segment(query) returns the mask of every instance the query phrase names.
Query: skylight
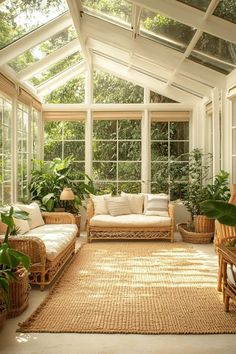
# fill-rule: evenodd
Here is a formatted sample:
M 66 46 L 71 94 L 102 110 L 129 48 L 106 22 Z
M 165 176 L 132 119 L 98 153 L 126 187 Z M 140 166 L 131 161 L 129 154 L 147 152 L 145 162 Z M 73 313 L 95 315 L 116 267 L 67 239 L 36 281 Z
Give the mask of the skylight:
M 29 1 L 19 0 L 5 0 L 0 6 L 1 29 L 0 42 L 0 49 L 6 46 L 25 35 L 48 22 L 54 19 L 58 16 L 65 12 L 68 8 L 66 0 L 49 0 L 51 1 L 43 0 L 34 0 Z
M 176 0 L 183 3 L 184 3 L 188 5 L 196 8 L 203 11 L 207 11 L 206 10 L 208 7 L 211 1 L 212 0 Z

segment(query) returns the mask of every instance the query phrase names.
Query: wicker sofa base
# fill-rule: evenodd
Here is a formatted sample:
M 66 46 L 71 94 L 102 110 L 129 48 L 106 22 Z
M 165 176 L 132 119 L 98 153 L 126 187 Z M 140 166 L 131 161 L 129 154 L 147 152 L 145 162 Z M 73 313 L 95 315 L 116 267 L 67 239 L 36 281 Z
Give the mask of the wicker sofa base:
M 160 239 L 165 240 L 172 241 L 171 235 L 171 231 L 90 231 L 88 235 L 88 242 L 92 242 L 92 240 L 155 240 Z

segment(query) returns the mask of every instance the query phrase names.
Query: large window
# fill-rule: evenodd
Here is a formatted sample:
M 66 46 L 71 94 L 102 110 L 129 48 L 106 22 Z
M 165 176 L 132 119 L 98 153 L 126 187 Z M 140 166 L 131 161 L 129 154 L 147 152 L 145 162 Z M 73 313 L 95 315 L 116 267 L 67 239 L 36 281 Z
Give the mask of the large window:
M 17 169 L 17 199 L 21 201 L 28 197 L 28 185 L 29 163 L 29 142 L 28 144 L 29 138 L 29 107 L 24 104 L 19 103 L 17 109 L 17 160 L 18 164 Z
M 2 204 L 9 204 L 12 200 L 12 183 L 11 185 L 12 177 L 12 167 L 11 163 L 12 159 L 12 150 L 11 146 L 12 136 L 12 105 L 10 101 L 4 97 L 5 96 L 0 95 L 0 199 Z
M 44 161 L 51 161 L 57 157 L 64 159 L 65 158 L 73 155 L 75 159 L 73 173 L 73 177 L 75 181 L 81 178 L 79 172 L 85 172 L 85 125 L 84 121 L 56 121 L 52 122 L 45 122 L 45 133 L 44 156 Z
M 33 108 L 32 112 L 31 127 L 31 158 L 34 159 L 38 159 L 40 156 L 40 134 L 39 136 L 40 128 L 40 112 L 34 108 Z
M 173 200 L 181 197 L 182 186 L 187 182 L 187 176 L 181 175 L 179 167 L 188 164 L 187 157 L 183 155 L 189 152 L 189 123 L 186 121 L 180 122 L 182 121 L 163 121 L 159 118 L 154 118 L 151 123 L 151 192 L 154 193 L 164 192 L 170 194 L 170 198 Z M 172 182 L 175 181 L 175 188 L 172 188 Z M 159 112 L 153 112 L 153 117 Z M 176 188 L 177 185 L 180 188 Z
M 141 120 L 133 119 L 135 120 L 120 120 L 116 119 L 110 120 L 97 120 L 95 119 L 93 123 L 93 176 L 97 189 L 101 192 L 112 191 L 113 193 L 117 193 L 121 191 L 130 192 L 141 192 Z

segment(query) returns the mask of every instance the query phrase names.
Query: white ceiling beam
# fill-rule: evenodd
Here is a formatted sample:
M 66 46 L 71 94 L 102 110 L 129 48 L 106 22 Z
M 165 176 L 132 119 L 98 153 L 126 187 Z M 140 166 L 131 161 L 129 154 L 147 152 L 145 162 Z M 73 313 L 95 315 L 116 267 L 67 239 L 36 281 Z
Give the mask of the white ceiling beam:
M 79 40 L 76 38 L 64 46 L 53 52 L 48 55 L 37 62 L 31 65 L 25 69 L 20 71 L 18 74 L 18 78 L 21 80 L 26 80 L 47 68 L 56 62 L 78 51 L 80 51 L 81 47 L 80 46 Z
M 37 87 L 37 93 L 39 96 L 43 96 L 49 93 L 55 89 L 61 86 L 76 76 L 82 74 L 86 69 L 86 65 L 84 61 L 83 62 L 76 64 L 64 71 Z
M 101 57 L 97 55 L 94 55 L 93 60 L 94 65 L 100 68 L 125 80 L 127 80 L 141 86 L 146 87 L 160 94 L 181 102 L 186 103 L 194 104 L 198 103 L 202 100 L 189 93 L 184 92 L 180 89 L 169 87 L 164 83 L 145 74 L 138 72 L 131 68 L 129 68 L 124 65 L 115 62 L 106 58 Z
M 138 6 L 134 4 L 133 3 L 132 10 L 132 22 L 131 27 L 133 32 L 133 38 L 135 39 L 139 33 L 140 23 L 141 8 Z
M 87 15 L 86 20 L 83 24 L 83 28 L 88 38 L 92 38 L 121 50 L 128 52 L 132 51 L 136 56 L 148 59 L 149 62 L 152 62 L 163 67 L 167 70 L 173 70 L 181 63 L 179 70 L 180 73 L 185 73 L 203 84 L 221 87 L 225 87 L 225 75 L 196 63 L 190 61 L 185 59 L 181 64 L 182 54 L 179 52 L 155 42 L 139 36 L 134 42 L 131 37 L 131 32 L 123 28 L 97 18 L 92 18 Z M 189 63 L 193 63 L 190 66 Z
M 70 16 L 69 11 L 46 24 L 28 34 L 16 41 L 4 48 L 0 50 L 0 66 L 8 62 L 22 53 L 27 50 L 46 40 L 57 33 L 68 27 L 72 24 L 72 20 Z
M 148 8 L 153 11 L 174 19 L 191 27 L 196 28 L 220 38 L 231 42 L 236 44 L 235 28 L 235 24 L 215 16 L 211 16 L 207 21 L 203 21 L 204 12 L 195 8 L 182 3 L 175 0 L 130 0 L 142 7 Z
M 67 0 L 67 2 L 72 19 L 80 42 L 82 51 L 87 65 L 91 70 L 92 64 L 91 56 L 88 49 L 86 45 L 85 37 L 83 31 L 82 25 L 83 17 L 82 19 L 83 12 L 83 8 L 80 0 L 74 1 L 76 0 Z
M 113 47 L 93 39 L 88 39 L 87 43 L 90 48 L 95 51 L 111 57 L 110 59 L 115 58 L 119 58 L 120 61 L 135 69 L 145 72 L 156 79 L 159 79 L 166 82 L 168 81 L 171 75 L 170 71 L 147 60 L 141 57 L 138 57 L 134 54 L 130 60 L 129 53 Z M 211 97 L 211 88 L 203 84 L 197 82 L 188 78 L 180 77 L 176 76 L 174 82 L 178 84 L 184 85 L 188 89 L 194 91 L 198 94 L 204 96 Z

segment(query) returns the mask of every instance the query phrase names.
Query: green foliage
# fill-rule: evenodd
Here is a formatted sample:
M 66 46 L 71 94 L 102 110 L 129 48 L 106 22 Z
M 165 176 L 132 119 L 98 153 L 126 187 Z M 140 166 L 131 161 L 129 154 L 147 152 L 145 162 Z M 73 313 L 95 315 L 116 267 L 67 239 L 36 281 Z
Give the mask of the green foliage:
M 224 201 L 212 200 L 206 200 L 201 203 L 201 208 L 204 214 L 209 217 L 217 219 L 220 223 L 230 226 L 236 226 L 236 207 L 234 204 L 228 203 Z
M 10 247 L 8 242 L 9 236 L 14 229 L 14 218 L 21 219 L 27 219 L 28 213 L 15 209 L 12 207 L 0 208 L 0 220 L 7 226 L 3 243 L 0 246 L 0 287 L 2 290 L 3 300 L 6 306 L 9 307 L 9 283 L 17 280 L 15 273 L 17 267 L 22 266 L 28 269 L 30 265 L 30 260 L 29 256 Z
M 34 160 L 34 167 L 31 173 L 31 180 L 29 184 L 29 191 L 30 191 L 32 200 L 37 200 L 40 204 L 42 210 L 53 211 L 54 208 L 63 207 L 63 204 L 60 200 L 60 195 L 64 187 L 68 187 L 71 188 L 75 195 L 75 200 L 71 202 L 68 206 L 67 210 L 71 212 L 78 213 L 80 207 L 83 201 L 89 193 L 93 193 L 95 192 L 92 180 L 86 175 L 78 170 L 73 171 L 74 165 L 74 156 L 70 156 L 64 159 L 54 158 L 51 162 L 47 162 L 40 160 Z M 77 183 L 74 179 L 75 173 L 77 174 Z M 85 177 L 88 181 L 87 183 L 84 181 Z
M 226 201 L 229 199 L 230 195 L 230 191 L 229 187 L 228 182 L 229 173 L 223 170 L 221 170 L 215 177 L 214 183 L 212 184 L 208 184 L 204 189 L 204 195 L 205 199 L 212 200 L 219 200 Z

